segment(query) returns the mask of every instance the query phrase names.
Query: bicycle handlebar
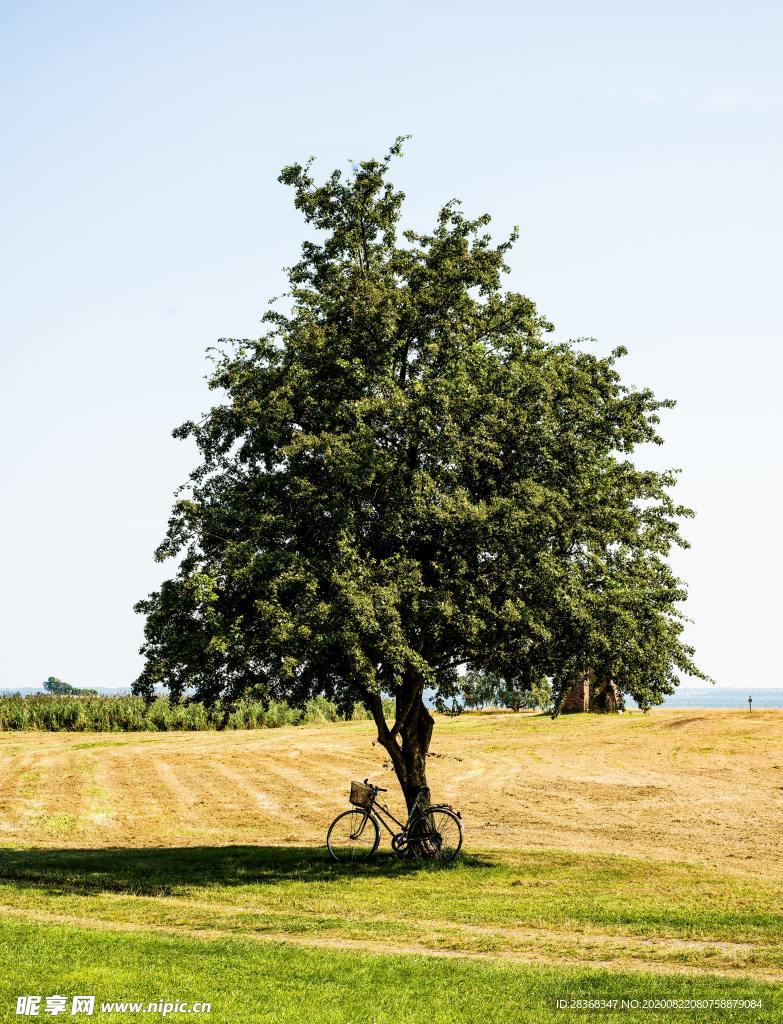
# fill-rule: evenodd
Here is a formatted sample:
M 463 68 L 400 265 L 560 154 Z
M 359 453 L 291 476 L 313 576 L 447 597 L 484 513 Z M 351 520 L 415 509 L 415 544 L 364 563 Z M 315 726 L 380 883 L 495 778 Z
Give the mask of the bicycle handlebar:
M 388 790 L 384 788 L 377 786 L 369 782 L 367 778 L 365 778 L 364 783 L 368 786 L 372 788 L 376 792 L 387 792 Z

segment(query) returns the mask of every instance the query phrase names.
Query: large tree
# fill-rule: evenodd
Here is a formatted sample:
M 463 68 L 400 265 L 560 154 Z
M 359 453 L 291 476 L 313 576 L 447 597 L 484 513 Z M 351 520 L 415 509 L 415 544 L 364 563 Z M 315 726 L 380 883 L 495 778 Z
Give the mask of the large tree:
M 418 795 L 429 798 L 425 765 L 433 727 L 425 690 L 447 697 L 459 688 L 458 667 L 488 670 L 523 687 L 545 676 L 553 681 L 555 701 L 582 671 L 610 676 L 645 708 L 672 692 L 680 672 L 700 675 L 681 636 L 684 589 L 666 563 L 685 510 L 671 500 L 674 475 L 639 468 L 630 456 L 637 445 L 658 442 L 659 410 L 671 403 L 623 385 L 616 366 L 622 349 L 603 359 L 574 344 L 550 340 L 551 326 L 527 296 L 502 288 L 512 238 L 495 245 L 485 230 L 490 217 L 467 218 L 455 200 L 445 204 L 430 234 L 399 230 L 403 196 L 389 181 L 390 163 L 402 151 L 400 139 L 383 160 L 368 160 L 317 183 L 310 164 L 286 166 L 281 175 L 311 230 L 293 269 L 285 308 L 267 311 L 262 338 L 222 342 L 209 383 L 224 397 L 200 421 L 182 424 L 174 436 L 195 439 L 201 461 L 176 504 L 157 557 L 179 559 L 175 575 L 136 607 L 146 616 L 145 667 L 134 688 L 147 696 L 161 683 L 176 697 L 231 701 L 249 689 L 298 703 L 313 693 L 369 708 L 410 807 Z M 384 718 L 382 695 L 395 697 L 394 721 Z

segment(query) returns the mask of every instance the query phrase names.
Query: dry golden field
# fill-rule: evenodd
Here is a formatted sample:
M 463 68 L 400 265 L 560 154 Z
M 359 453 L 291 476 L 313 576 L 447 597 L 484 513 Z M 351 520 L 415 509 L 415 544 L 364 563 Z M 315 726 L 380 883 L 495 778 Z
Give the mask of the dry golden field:
M 552 848 L 684 862 L 772 878 L 783 878 L 783 712 L 687 709 L 629 713 L 619 716 L 569 716 L 553 721 L 540 715 L 501 713 L 438 718 L 432 746 L 431 779 L 434 798 L 450 802 L 464 814 L 467 849 Z M 154 734 L 0 733 L 0 845 L 50 847 L 321 845 L 330 818 L 345 805 L 349 780 L 366 776 L 390 788 L 393 809 L 401 810 L 395 782 L 368 721 L 254 731 Z

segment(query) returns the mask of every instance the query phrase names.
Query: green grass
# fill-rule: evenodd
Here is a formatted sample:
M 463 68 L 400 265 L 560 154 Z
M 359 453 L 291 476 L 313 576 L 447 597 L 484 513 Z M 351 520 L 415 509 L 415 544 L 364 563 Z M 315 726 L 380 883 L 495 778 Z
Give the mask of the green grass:
M 100 1001 L 205 1001 L 213 1004 L 210 1016 L 168 1015 L 167 1020 L 203 1020 L 221 1024 L 379 1024 L 388 1022 L 434 1024 L 535 1024 L 550 1020 L 567 1023 L 586 1020 L 663 1022 L 674 1019 L 700 1022 L 779 1021 L 783 1006 L 780 990 L 770 985 L 710 977 L 701 978 L 469 961 L 406 955 L 377 956 L 339 950 L 306 949 L 231 939 L 208 940 L 137 933 L 114 933 L 6 920 L 0 924 L 0 961 L 6 966 L 0 978 L 0 1020 L 15 1021 L 16 995 L 95 995 L 97 1008 L 92 1020 L 163 1020 L 162 1014 L 101 1013 Z M 648 1010 L 586 1011 L 553 1008 L 555 999 L 760 999 L 763 1009 Z
M 725 875 L 689 865 L 555 851 L 484 852 L 447 869 L 421 868 L 386 857 L 352 869 L 330 863 L 321 849 L 241 847 L 175 849 L 0 849 L 0 903 L 7 909 L 0 930 L 0 1021 L 15 1019 L 16 995 L 91 994 L 104 1001 L 208 1001 L 214 1005 L 211 1016 L 171 1015 L 166 1019 L 212 1020 L 216 1024 L 378 1022 L 510 1024 L 545 1021 L 777 1021 L 783 1016 L 781 988 L 766 979 L 783 975 L 781 886 L 755 878 Z M 762 1009 L 745 1008 L 584 1010 L 555 1009 L 554 999 L 761 999 Z M 98 1020 L 156 1020 L 160 1014 L 95 1013 Z
M 334 912 L 352 917 L 394 912 L 401 904 L 409 917 L 471 924 L 588 927 L 645 935 L 660 934 L 739 941 L 783 940 L 783 885 L 746 876 L 729 876 L 694 865 L 560 851 L 501 851 L 466 855 L 452 868 L 440 869 L 412 866 L 383 854 L 365 865 L 343 866 L 332 863 L 322 849 L 243 846 L 128 849 L 0 849 L 0 900 L 27 892 L 39 903 L 68 899 L 86 909 L 103 893 L 146 897 L 181 897 L 279 910 L 292 907 L 317 914 Z
M 378 947 L 599 963 L 607 961 L 666 969 L 722 970 L 761 975 L 783 973 L 782 886 L 747 877 L 723 875 L 690 865 L 556 851 L 499 852 L 468 856 L 450 870 L 421 868 L 383 856 L 371 864 L 347 868 L 328 862 L 323 850 L 246 847 L 172 849 L 0 850 L 0 902 L 27 916 L 58 916 L 110 925 L 132 925 L 169 931 L 217 932 L 226 937 L 293 937 L 302 942 L 355 943 Z

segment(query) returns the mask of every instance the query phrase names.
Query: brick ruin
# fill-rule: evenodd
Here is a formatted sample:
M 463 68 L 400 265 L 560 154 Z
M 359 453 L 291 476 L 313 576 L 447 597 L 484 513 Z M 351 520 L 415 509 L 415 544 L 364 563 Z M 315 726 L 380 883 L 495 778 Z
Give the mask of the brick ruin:
M 575 682 L 571 689 L 566 694 L 560 710 L 560 714 L 593 712 L 598 713 L 618 713 L 622 706 L 621 696 L 618 688 L 612 680 L 595 680 L 594 672 L 588 672 Z

